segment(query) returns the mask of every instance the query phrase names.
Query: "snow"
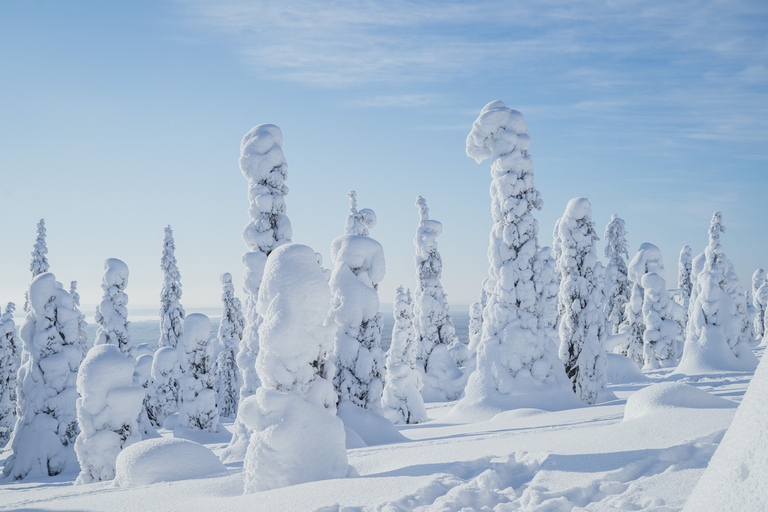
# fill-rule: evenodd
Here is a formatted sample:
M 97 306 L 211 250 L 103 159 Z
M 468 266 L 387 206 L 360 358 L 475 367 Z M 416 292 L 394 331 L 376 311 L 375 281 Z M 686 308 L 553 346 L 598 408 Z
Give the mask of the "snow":
M 116 471 L 114 482 L 114 487 L 139 487 L 164 482 L 205 478 L 214 475 L 226 473 L 227 469 L 212 451 L 201 445 L 188 440 L 160 438 L 142 441 L 134 444 L 122 451 L 117 458 Z
M 104 292 L 103 299 L 97 308 L 95 318 L 99 326 L 94 345 L 109 344 L 116 345 L 125 354 L 134 360 L 136 352 L 130 340 L 129 328 L 130 324 L 127 320 L 127 310 L 128 296 L 124 291 L 127 285 L 129 274 L 128 266 L 121 260 L 114 258 L 110 258 L 105 261 L 104 266 L 105 273 L 101 285 Z
M 700 409 L 713 408 L 736 408 L 738 404 L 729 400 L 715 396 L 694 386 L 680 382 L 664 382 L 651 385 L 629 396 L 626 403 L 623 420 L 629 421 L 649 415 L 656 414 L 675 408 L 696 408 Z
M 608 384 L 618 384 L 634 382 L 643 382 L 648 380 L 635 362 L 627 357 L 620 354 L 610 353 L 606 354 L 606 376 Z
M 216 395 L 214 387 L 214 369 L 213 348 L 210 321 L 207 316 L 199 313 L 195 313 L 186 316 L 184 323 L 184 333 L 177 348 L 182 371 L 179 381 L 179 417 L 180 425 L 188 428 L 210 432 L 217 432 L 219 424 L 219 416 L 216 404 Z
M 15 303 L 8 303 L 4 312 L 0 317 L 0 446 L 5 446 L 10 438 L 16 419 L 17 383 L 18 358 L 20 350 L 20 343 L 16 336 L 16 327 L 13 318 Z

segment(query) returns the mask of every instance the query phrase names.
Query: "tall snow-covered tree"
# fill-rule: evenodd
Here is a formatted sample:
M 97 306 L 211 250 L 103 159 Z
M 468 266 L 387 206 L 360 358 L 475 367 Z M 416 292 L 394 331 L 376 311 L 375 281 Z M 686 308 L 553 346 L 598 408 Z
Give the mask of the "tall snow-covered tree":
M 619 332 L 620 325 L 626 321 L 626 305 L 630 298 L 631 292 L 631 284 L 628 279 L 627 261 L 628 257 L 628 244 L 626 238 L 625 222 L 617 214 L 613 214 L 611 220 L 605 228 L 604 238 L 607 242 L 605 249 L 605 255 L 608 259 L 605 275 L 606 289 L 606 298 L 603 309 L 609 329 L 607 334 L 615 334 Z
M 570 200 L 558 224 L 559 258 L 557 262 L 557 269 L 561 276 L 558 304 L 560 319 L 559 329 L 560 339 L 559 354 L 564 363 L 566 372 L 572 383 L 574 391 L 581 401 L 588 404 L 596 403 L 599 393 L 606 385 L 606 360 L 602 346 L 605 327 L 601 309 L 602 295 L 598 275 L 594 272 L 598 262 L 595 243 L 599 239 L 592 221 L 591 206 L 587 198 L 575 198 Z
M 697 273 L 697 259 L 693 260 L 694 284 L 691 299 L 684 351 L 676 372 L 687 374 L 697 374 L 725 370 L 754 370 L 757 365 L 757 360 L 751 350 L 749 342 L 742 338 L 742 320 L 733 297 L 729 291 L 732 286 L 729 282 L 730 265 L 720 241 L 721 235 L 726 231 L 722 221 L 722 213 L 718 211 L 713 214 L 709 232 L 709 243 L 705 250 L 703 266 Z
M 219 416 L 216 404 L 216 395 L 214 387 L 214 365 L 213 350 L 210 321 L 206 315 L 195 313 L 185 317 L 184 334 L 179 341 L 178 351 L 182 370 L 179 386 L 179 423 L 187 428 L 212 432 L 217 432 L 219 427 Z
M 216 367 L 216 379 L 217 401 L 220 416 L 230 418 L 236 416 L 239 401 L 240 375 L 236 360 L 237 351 L 243 336 L 245 319 L 242 313 L 240 300 L 234 294 L 234 288 L 231 274 L 225 273 L 220 277 L 223 288 L 222 301 L 223 305 L 221 319 L 218 330 L 218 340 L 222 350 L 218 355 Z
M 8 303 L 4 312 L 0 317 L 0 449 L 8 443 L 16 421 L 17 383 L 16 379 L 18 367 L 17 360 L 20 347 L 15 333 L 16 327 L 12 316 L 15 309 L 15 303 Z
M 127 265 L 121 260 L 114 258 L 109 258 L 104 263 L 105 273 L 101 285 L 104 292 L 102 301 L 97 307 L 95 319 L 99 327 L 97 331 L 94 345 L 108 344 L 117 346 L 121 352 L 135 362 L 135 351 L 130 338 L 129 329 L 130 323 L 127 319 L 127 310 L 128 296 L 124 291 L 127 285 L 129 274 Z
M 387 353 L 386 366 L 386 381 L 382 398 L 382 406 L 385 416 L 394 423 L 404 423 L 409 424 L 420 423 L 427 420 L 427 416 L 421 392 L 423 385 L 421 374 L 417 366 L 416 353 L 418 342 L 413 323 L 413 306 L 410 291 L 404 291 L 402 286 L 398 286 L 394 301 L 394 323 L 390 347 Z
M 768 309 L 768 282 L 764 269 L 757 269 L 753 275 L 753 279 L 752 283 L 753 289 L 753 303 L 755 308 L 754 329 L 756 337 L 761 338 L 766 334 L 765 322 L 766 312 Z
M 165 420 L 171 415 L 178 411 L 178 397 L 179 383 L 182 371 L 177 348 L 169 347 L 161 347 L 154 353 L 151 368 L 151 377 L 154 387 L 154 393 L 147 402 L 147 409 L 148 417 L 155 427 L 162 427 Z
M 488 294 L 485 287 L 485 283 L 484 282 L 481 291 L 480 300 L 471 304 L 469 312 L 469 342 L 468 347 L 471 354 L 475 354 L 482 335 L 483 311 L 487 304 Z
M 685 245 L 680 252 L 678 267 L 678 288 L 682 290 L 683 294 L 686 299 L 684 304 L 680 304 L 687 308 L 689 302 L 693 286 L 692 277 L 692 250 L 689 245 Z
M 357 406 L 381 413 L 381 399 L 384 383 L 384 357 L 380 346 L 382 319 L 379 310 L 378 283 L 384 278 L 385 266 L 383 247 L 365 234 L 376 222 L 375 214 L 370 210 L 365 214 L 357 210 L 355 195 L 353 191 L 348 196 L 350 200 L 350 212 L 345 225 L 345 234 L 335 239 L 330 246 L 334 267 L 330 280 L 332 296 L 332 313 L 338 328 L 334 345 L 334 359 L 337 366 L 333 383 L 340 401 L 348 401 Z
M 245 492 L 257 492 L 316 480 L 346 477 L 348 470 L 344 425 L 336 415 L 336 396 L 331 380 L 334 374 L 334 364 L 327 358 L 332 349 L 336 327 L 329 316 L 330 294 L 327 275 L 319 263 L 319 256 L 309 246 L 290 244 L 277 248 L 268 259 L 256 308 L 263 321 L 259 329 L 261 348 L 255 365 L 262 385 L 253 396 L 246 398 L 241 404 L 239 415 L 253 432 L 244 464 Z
M 531 211 L 542 208 L 541 197 L 533 182 L 532 160 L 529 153 L 530 139 L 522 114 L 508 108 L 499 100 L 485 106 L 467 139 L 466 152 L 479 163 L 491 156 L 491 208 L 494 224 L 490 233 L 488 290 L 490 294 L 483 315 L 483 332 L 477 353 L 477 369 L 469 378 L 464 398 L 459 404 L 462 408 L 477 405 L 486 410 L 485 404 L 497 409 L 537 406 L 546 402 L 549 408 L 573 402 L 573 395 L 555 344 L 548 336 L 541 336 L 538 330 L 540 310 L 534 268 L 538 252 L 538 224 Z
M 73 309 L 72 299 L 52 273 L 43 273 L 34 278 L 28 290 L 29 310 L 20 334 L 23 344 L 22 362 L 17 376 L 18 416 L 10 442 L 11 452 L 3 469 L 4 475 L 15 480 L 52 476 L 78 468 L 73 444 L 78 433 L 76 411 L 76 379 L 82 356 L 79 343 L 78 318 Z
M 180 302 L 182 291 L 181 280 L 175 255 L 175 242 L 170 224 L 164 228 L 164 238 L 161 265 L 164 281 L 161 289 L 160 326 L 160 332 L 159 347 L 176 347 L 180 338 L 183 334 L 183 323 L 185 316 L 185 312 Z
M 86 328 L 87 328 L 86 316 L 80 311 L 80 297 L 77 291 L 77 281 L 71 281 L 69 293 L 73 301 L 74 310 L 78 316 L 78 326 L 79 340 L 84 358 L 88 351 L 88 344 Z
M 645 328 L 643 334 L 643 355 L 644 369 L 649 370 L 665 367 L 674 366 L 677 360 L 677 350 L 678 342 L 682 337 L 679 324 L 674 319 L 669 309 L 678 305 L 669 300 L 669 295 L 666 289 L 666 280 L 655 272 L 648 272 L 641 277 L 641 282 L 644 292 L 642 311 Z
M 244 283 L 245 301 L 245 327 L 237 358 L 238 367 L 241 374 L 240 402 L 253 394 L 260 384 L 255 368 L 255 363 L 259 350 L 258 330 L 260 321 L 256 306 L 265 265 L 269 254 L 278 247 L 291 241 L 292 231 L 290 221 L 286 213 L 285 196 L 289 190 L 285 184 L 287 166 L 282 149 L 282 133 L 279 127 L 269 124 L 262 124 L 251 129 L 241 140 L 240 170 L 249 183 L 248 196 L 250 204 L 249 211 L 250 220 L 241 234 L 248 251 L 241 257 L 245 267 Z M 223 461 L 228 462 L 244 459 L 250 433 L 241 420 L 236 419 L 231 443 L 221 456 Z
M 49 272 L 49 263 L 47 257 L 48 250 L 46 243 L 46 231 L 44 219 L 40 219 L 37 225 L 37 235 L 31 256 L 30 270 L 33 278 L 43 273 Z

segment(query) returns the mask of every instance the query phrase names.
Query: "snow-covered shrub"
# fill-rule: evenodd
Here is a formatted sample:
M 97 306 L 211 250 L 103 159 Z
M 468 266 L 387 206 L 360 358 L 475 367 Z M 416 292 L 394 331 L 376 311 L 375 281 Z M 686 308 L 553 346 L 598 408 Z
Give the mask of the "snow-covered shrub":
M 162 427 L 165 420 L 178 410 L 177 394 L 182 371 L 177 348 L 169 347 L 161 347 L 154 353 L 151 371 L 151 376 L 155 391 L 148 401 L 148 417 L 155 427 Z
M 37 235 L 31 256 L 30 270 L 33 278 L 43 273 L 49 272 L 49 263 L 47 258 L 46 231 L 44 219 L 41 219 L 37 225 Z
M 631 284 L 628 279 L 628 272 L 626 260 L 628 259 L 628 244 L 626 238 L 625 222 L 614 213 L 605 230 L 604 237 L 607 242 L 605 249 L 605 255 L 608 259 L 605 275 L 606 289 L 606 298 L 603 308 L 608 327 L 608 334 L 618 334 L 620 325 L 626 321 L 626 304 L 630 300 L 631 290 Z
M 384 415 L 394 423 L 405 423 L 410 424 L 424 422 L 427 418 L 426 411 L 421 393 L 423 385 L 421 373 L 417 367 L 416 354 L 417 340 L 413 324 L 413 311 L 410 290 L 406 292 L 399 285 L 394 300 L 394 323 L 390 347 L 387 353 L 386 366 L 386 381 L 382 398 L 382 406 Z
M 179 424 L 191 429 L 217 432 L 219 425 L 219 416 L 216 404 L 216 395 L 214 387 L 214 363 L 213 354 L 214 348 L 211 342 L 211 333 L 210 320 L 206 315 L 196 313 L 186 316 L 184 324 L 184 333 L 180 340 L 177 349 L 182 370 L 179 386 Z
M 16 421 L 17 382 L 16 382 L 18 365 L 17 360 L 19 349 L 19 344 L 15 332 L 16 327 L 13 318 L 15 303 L 8 303 L 4 312 L 0 317 L 0 449 L 8 443 Z
M 709 230 L 709 243 L 705 251 L 703 268 L 697 273 L 697 258 L 692 262 L 695 276 L 684 350 L 681 361 L 676 371 L 685 374 L 697 374 L 717 370 L 753 370 L 757 365 L 757 360 L 751 350 L 749 342 L 742 338 L 742 319 L 730 290 L 734 286 L 728 282 L 735 277 L 730 275 L 730 266 L 720 241 L 720 236 L 726 230 L 722 222 L 722 212 L 716 211 L 713 216 Z
M 565 365 L 565 370 L 572 383 L 574 391 L 581 401 L 588 404 L 596 403 L 600 392 L 606 385 L 606 363 L 602 345 L 605 327 L 601 307 L 602 294 L 595 268 L 598 262 L 595 243 L 599 238 L 595 231 L 590 204 L 587 198 L 575 198 L 570 200 L 563 215 L 558 223 L 559 258 L 557 262 L 557 269 L 561 276 L 558 303 L 560 318 L 559 328 L 560 342 L 559 354 Z
M 383 248 L 378 242 L 360 233 L 364 232 L 361 228 L 372 228 L 374 223 L 367 223 L 357 210 L 354 192 L 350 192 L 350 214 L 346 224 L 346 234 L 335 239 L 330 246 L 334 267 L 330 280 L 333 317 L 338 327 L 333 350 L 336 372 L 333 382 L 340 401 L 349 401 L 358 406 L 381 413 L 381 399 L 384 383 L 384 366 L 383 355 L 380 345 L 382 319 L 379 311 L 378 283 L 384 278 L 385 268 Z M 375 215 L 367 218 L 375 220 Z
M 244 282 L 245 302 L 245 328 L 237 356 L 237 362 L 241 377 L 240 401 L 253 394 L 260 384 L 255 369 L 255 361 L 259 351 L 258 331 L 260 320 L 256 307 L 260 287 L 267 258 L 274 249 L 291 241 L 292 231 L 290 221 L 286 213 L 285 196 L 289 190 L 285 184 L 287 166 L 282 149 L 282 133 L 279 127 L 269 124 L 261 124 L 251 129 L 241 140 L 240 170 L 249 183 L 248 195 L 250 206 L 248 211 L 250 220 L 241 234 L 248 251 L 241 257 L 245 268 Z M 231 443 L 221 456 L 223 461 L 243 460 L 250 433 L 241 420 L 236 419 Z
M 108 344 L 117 346 L 123 353 L 135 361 L 135 349 L 131 342 L 129 332 L 129 323 L 127 319 L 127 308 L 128 296 L 124 291 L 127 285 L 129 274 L 127 265 L 119 259 L 109 258 L 104 263 L 105 273 L 101 285 L 104 292 L 103 298 L 96 311 L 95 320 L 99 326 L 94 345 Z
M 74 310 L 78 316 L 78 324 L 79 340 L 84 359 L 88 351 L 88 344 L 86 328 L 87 328 L 86 316 L 80 311 L 80 297 L 77 291 L 77 281 L 71 281 L 69 293 L 73 301 Z
M 330 293 L 326 274 L 318 262 L 318 256 L 311 248 L 296 243 L 277 248 L 268 259 L 258 300 L 258 312 L 263 319 L 259 332 L 261 346 L 256 365 L 261 384 L 255 394 L 241 402 L 239 415 L 253 431 L 245 461 L 245 492 L 254 492 L 322 479 L 345 477 L 348 470 L 344 426 L 336 414 L 336 396 L 331 379 L 335 370 L 327 355 L 331 350 L 336 327 L 329 317 Z
M 222 417 L 236 417 L 239 399 L 240 377 L 236 360 L 237 351 L 243 336 L 245 320 L 241 310 L 241 302 L 234 294 L 234 288 L 231 274 L 225 273 L 220 277 L 223 288 L 222 300 L 223 306 L 221 319 L 218 331 L 218 341 L 222 349 L 217 359 L 216 370 L 216 379 L 217 401 L 219 412 Z
M 656 369 L 661 366 L 670 367 L 676 363 L 678 342 L 682 337 L 682 332 L 679 325 L 670 314 L 670 308 L 675 305 L 669 299 L 665 279 L 655 272 L 650 272 L 642 276 L 641 283 L 644 290 L 644 297 L 642 309 L 645 328 L 643 335 L 644 346 L 643 350 L 644 370 Z
M 83 356 L 79 343 L 78 316 L 74 311 L 72 299 L 52 273 L 44 273 L 37 276 L 30 285 L 28 293 L 29 310 L 20 334 L 23 344 L 22 362 L 17 377 L 18 416 L 10 443 L 12 453 L 6 461 L 3 472 L 13 479 L 35 478 L 55 475 L 75 469 L 77 465 L 74 449 L 74 442 L 78 432 L 76 413 L 77 392 L 76 387 L 77 372 Z
M 508 108 L 500 101 L 494 101 L 483 109 L 467 139 L 466 152 L 479 163 L 491 156 L 491 207 L 494 224 L 491 231 L 488 255 L 490 265 L 487 289 L 490 293 L 483 315 L 483 332 L 477 353 L 477 368 L 469 379 L 464 399 L 458 404 L 462 407 L 485 404 L 502 409 L 526 406 L 547 402 L 546 407 L 557 407 L 567 402 L 571 404 L 573 395 L 555 344 L 548 336 L 541 336 L 538 330 L 540 309 L 536 287 L 534 267 L 538 252 L 538 224 L 531 211 L 542 207 L 541 197 L 533 182 L 532 160 L 529 153 L 530 139 L 522 114 Z
M 77 390 L 80 396 L 77 400 L 77 413 L 80 432 L 74 444 L 81 470 L 75 484 L 82 484 L 113 479 L 115 475 L 115 462 L 120 450 L 141 440 L 137 419 L 143 406 L 144 390 L 133 382 L 135 363 L 129 356 L 123 354 L 116 345 L 97 345 L 89 351 L 80 368 L 77 379 Z
M 182 293 L 181 280 L 175 256 L 175 243 L 171 226 L 164 227 L 164 239 L 161 263 L 164 281 L 161 289 L 160 326 L 160 332 L 159 347 L 177 347 L 178 341 L 183 334 L 183 321 L 186 313 L 180 302 Z

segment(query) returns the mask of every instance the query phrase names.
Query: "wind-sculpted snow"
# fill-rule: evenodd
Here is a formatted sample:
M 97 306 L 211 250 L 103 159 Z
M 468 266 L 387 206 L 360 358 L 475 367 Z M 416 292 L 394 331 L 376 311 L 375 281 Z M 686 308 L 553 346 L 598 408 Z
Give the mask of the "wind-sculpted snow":
M 651 385 L 631 395 L 627 400 L 624 412 L 624 421 L 630 421 L 648 415 L 674 408 L 736 408 L 738 404 L 711 394 L 690 385 L 679 382 L 664 382 Z

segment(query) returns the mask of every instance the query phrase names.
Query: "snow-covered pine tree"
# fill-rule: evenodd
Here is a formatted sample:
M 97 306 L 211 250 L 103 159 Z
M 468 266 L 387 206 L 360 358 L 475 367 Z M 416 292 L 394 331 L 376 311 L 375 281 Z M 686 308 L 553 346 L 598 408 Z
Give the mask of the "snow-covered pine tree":
M 494 224 L 490 234 L 489 261 L 490 265 L 487 289 L 490 293 L 483 315 L 483 331 L 477 354 L 477 368 L 469 379 L 464 398 L 459 403 L 459 408 L 478 406 L 488 412 L 487 404 L 496 409 L 539 406 L 545 403 L 550 408 L 573 404 L 573 394 L 557 353 L 557 347 L 548 336 L 541 336 L 538 330 L 540 310 L 536 288 L 534 267 L 538 252 L 538 224 L 531 211 L 542 207 L 541 197 L 533 182 L 532 160 L 529 153 L 530 139 L 522 114 L 508 108 L 500 101 L 493 101 L 483 109 L 467 139 L 466 152 L 479 163 L 491 156 L 491 207 Z
M 105 273 L 101 286 L 104 291 L 103 298 L 96 310 L 95 319 L 99 327 L 97 331 L 94 345 L 108 344 L 117 346 L 121 352 L 130 358 L 135 362 L 135 350 L 130 339 L 129 329 L 130 323 L 127 319 L 127 308 L 128 296 L 124 291 L 127 285 L 129 274 L 127 265 L 121 260 L 114 258 L 108 258 L 104 264 Z
M 386 381 L 382 398 L 382 406 L 385 416 L 394 423 L 402 423 L 411 424 L 420 423 L 427 420 L 427 416 L 421 392 L 423 386 L 421 373 L 417 367 L 416 352 L 418 342 L 413 323 L 413 307 L 410 290 L 406 292 L 399 285 L 394 300 L 394 323 L 390 347 L 387 353 L 386 366 Z
M 379 310 L 378 283 L 384 278 L 385 264 L 383 249 L 379 243 L 366 235 L 368 229 L 374 227 L 376 219 L 372 210 L 357 210 L 355 192 L 348 193 L 350 201 L 350 213 L 345 224 L 345 234 L 335 239 L 330 246 L 334 267 L 330 280 L 332 296 L 332 314 L 338 328 L 334 345 L 334 360 L 337 366 L 333 382 L 340 402 L 347 401 L 357 406 L 381 413 L 381 399 L 384 383 L 384 360 L 380 344 L 382 320 Z
M 561 276 L 557 268 L 557 262 L 552 256 L 553 249 L 545 246 L 540 249 L 534 266 L 536 287 L 538 295 L 537 302 L 539 310 L 538 332 L 550 337 L 557 346 L 560 342 L 558 328 L 559 313 L 558 308 L 558 300 Z
M 240 401 L 253 394 L 260 384 L 255 368 L 255 363 L 259 350 L 258 330 L 260 321 L 256 306 L 265 265 L 269 254 L 278 247 L 291 241 L 292 231 L 290 221 L 286 213 L 285 196 L 289 190 L 285 184 L 287 166 L 282 149 L 282 133 L 279 127 L 269 124 L 262 124 L 251 129 L 241 140 L 240 170 L 249 182 L 248 196 L 250 204 L 249 211 L 250 221 L 243 230 L 242 237 L 248 251 L 241 257 L 245 267 L 244 283 L 245 301 L 245 327 L 237 358 L 237 363 L 241 376 Z M 223 461 L 230 462 L 244 459 L 251 432 L 236 418 L 231 443 L 221 455 Z
M 33 278 L 43 273 L 49 272 L 49 263 L 47 257 L 48 250 L 46 243 L 46 231 L 44 219 L 40 219 L 37 225 L 37 235 L 31 256 L 30 270 Z
M 164 280 L 160 295 L 161 299 L 160 316 L 160 332 L 159 347 L 176 347 L 180 338 L 183 334 L 183 321 L 185 317 L 185 312 L 180 302 L 182 291 L 180 274 L 175 256 L 175 243 L 171 226 L 169 225 L 164 228 L 164 239 L 161 260 L 161 266 Z
M 742 339 L 742 319 L 738 312 L 734 299 L 729 290 L 733 286 L 728 283 L 730 266 L 720 241 L 721 234 L 725 232 L 725 227 L 722 222 L 722 213 L 718 211 L 713 214 L 709 232 L 709 242 L 704 254 L 703 265 L 700 272 L 701 258 L 693 259 L 693 288 L 684 351 L 676 372 L 684 374 L 700 374 L 712 371 L 733 370 L 755 370 L 758 361 L 751 350 L 749 343 Z
M 603 308 L 608 326 L 608 334 L 618 334 L 620 325 L 626 321 L 626 304 L 630 300 L 631 290 L 631 284 L 628 279 L 627 261 L 628 257 L 628 244 L 626 238 L 625 222 L 617 214 L 613 214 L 611 220 L 605 228 L 604 238 L 607 242 L 605 249 L 605 255 L 608 259 L 605 275 L 606 289 L 606 298 Z
M 676 305 L 669 300 L 665 279 L 655 272 L 649 272 L 642 276 L 641 282 L 644 292 L 642 311 L 645 328 L 643 335 L 643 357 L 645 370 L 652 370 L 657 368 L 674 366 L 677 360 L 677 350 L 678 342 L 682 337 L 680 327 L 670 313 L 670 308 Z
M 689 245 L 685 245 L 680 252 L 678 267 L 678 288 L 682 291 L 684 302 L 682 305 L 687 311 L 693 286 L 692 277 L 692 250 Z
M 51 476 L 75 469 L 77 465 L 75 453 L 73 448 L 78 429 L 76 414 L 76 379 L 82 356 L 79 341 L 78 317 L 74 311 L 71 297 L 51 273 L 43 273 L 34 278 L 28 290 L 29 310 L 20 334 L 23 344 L 22 362 L 17 375 L 18 415 L 10 443 L 12 453 L 7 459 L 3 470 L 4 475 L 15 480 Z
M 765 270 L 759 267 L 752 275 L 752 289 L 751 287 L 752 292 L 753 302 L 756 295 L 757 295 L 757 291 L 768 279 Z
M 74 310 L 78 316 L 78 327 L 79 339 L 84 359 L 88 351 L 88 344 L 86 328 L 87 328 L 86 316 L 80 311 L 80 297 L 77 291 L 77 281 L 71 281 L 69 293 L 73 301 Z
M 565 365 L 566 372 L 572 383 L 574 391 L 581 401 L 588 404 L 596 403 L 600 392 L 606 385 L 606 360 L 602 347 L 605 326 L 601 309 L 602 294 L 595 268 L 598 262 L 595 243 L 599 239 L 592 221 L 591 206 L 587 198 L 575 198 L 570 200 L 558 224 L 560 250 L 556 268 L 561 276 L 558 304 L 560 319 L 559 329 L 560 341 L 559 354 Z
M 753 284 L 753 303 L 755 308 L 754 329 L 756 337 L 761 338 L 766 334 L 765 323 L 766 311 L 768 308 L 768 282 L 764 269 L 757 269 L 753 275 L 752 286 Z
M 154 352 L 151 370 L 151 377 L 154 387 L 154 393 L 147 402 L 147 411 L 148 417 L 154 426 L 158 428 L 163 426 L 163 424 L 168 417 L 178 411 L 178 398 L 179 382 L 182 372 L 177 348 L 169 347 L 162 347 Z
M 13 318 L 13 314 L 16 305 L 12 302 L 7 304 L 4 312 L 0 317 L 0 448 L 4 447 L 8 442 L 11 436 L 16 420 L 17 384 L 16 380 L 18 367 L 17 360 L 20 348 L 15 331 L 16 327 Z
M 268 258 L 256 308 L 263 321 L 259 329 L 261 349 L 255 363 L 261 384 L 253 396 L 247 398 L 241 403 L 238 415 L 253 432 L 244 464 L 246 492 L 257 492 L 316 480 L 346 477 L 348 470 L 344 425 L 336 415 L 336 394 L 331 380 L 334 374 L 334 367 L 328 356 L 332 349 L 336 327 L 329 317 L 330 295 L 327 274 L 319 264 L 319 256 L 309 246 L 290 244 L 277 248 Z
M 245 320 L 241 310 L 241 301 L 235 297 L 231 274 L 225 273 L 220 277 L 223 288 L 222 300 L 223 306 L 221 319 L 218 330 L 218 340 L 222 350 L 218 355 L 216 367 L 216 379 L 217 401 L 220 416 L 228 418 L 236 417 L 239 402 L 240 376 L 236 360 L 237 351 L 243 336 Z
M 219 416 L 216 404 L 216 393 L 214 387 L 214 362 L 210 320 L 206 315 L 195 313 L 187 316 L 184 323 L 184 333 L 177 348 L 182 369 L 182 373 L 179 384 L 179 424 L 191 429 L 217 433 L 219 426 Z
M 481 291 L 480 300 L 471 304 L 469 312 L 469 342 L 468 347 L 471 354 L 475 354 L 482 335 L 483 311 L 487 304 L 488 294 L 485 288 L 485 284 L 484 282 Z
M 80 431 L 75 442 L 75 449 L 81 470 L 75 484 L 83 484 L 114 479 L 115 475 L 115 464 L 120 451 L 141 439 L 141 435 L 137 419 L 142 409 L 145 390 L 134 382 L 135 361 L 128 355 L 121 352 L 116 344 L 103 344 L 94 346 L 88 353 L 80 368 L 77 379 L 77 390 L 80 396 L 77 400 L 77 414 Z

